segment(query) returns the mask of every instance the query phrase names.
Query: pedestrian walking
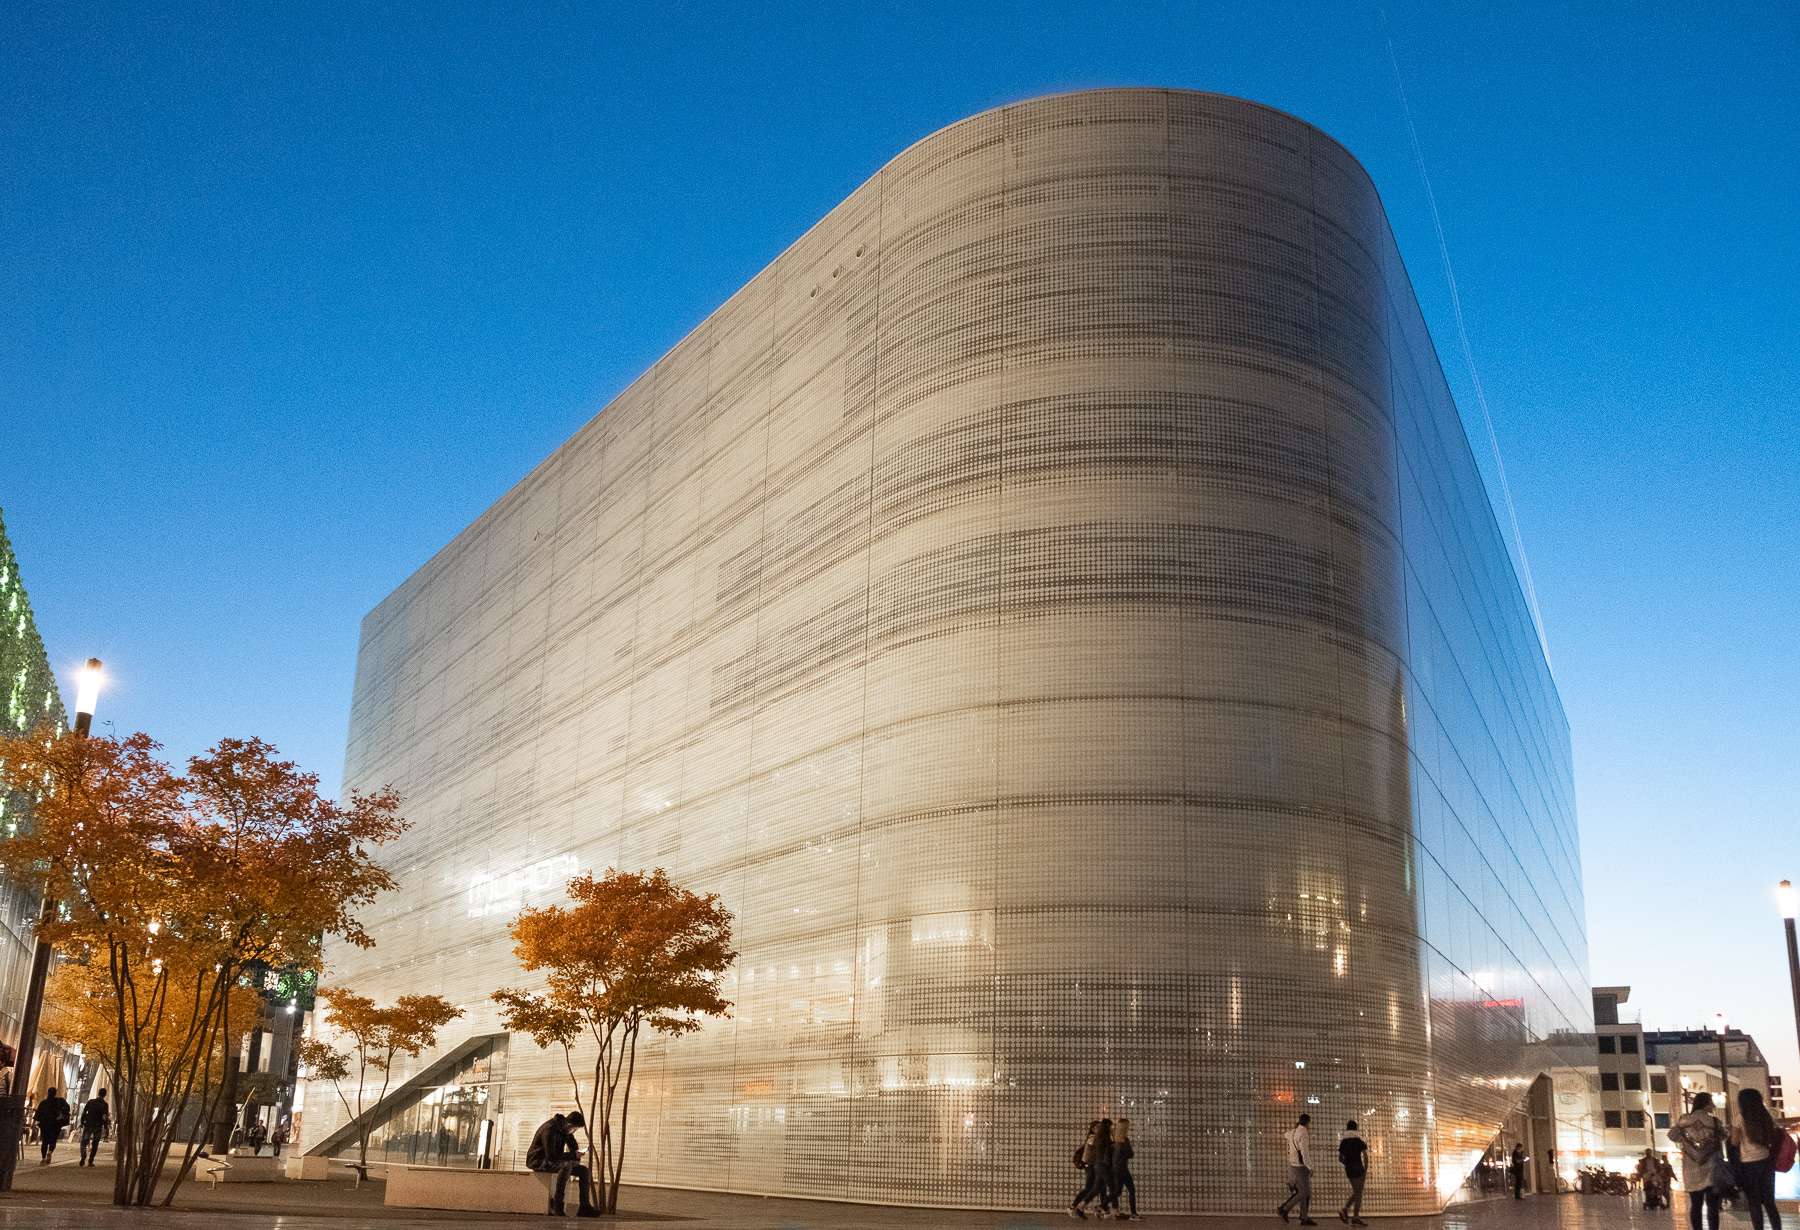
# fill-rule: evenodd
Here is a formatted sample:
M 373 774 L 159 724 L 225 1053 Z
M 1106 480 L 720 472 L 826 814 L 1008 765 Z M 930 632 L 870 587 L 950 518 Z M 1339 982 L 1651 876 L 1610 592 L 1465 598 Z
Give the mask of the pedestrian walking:
M 597 1217 L 602 1215 L 589 1198 L 590 1170 L 579 1161 L 580 1151 L 574 1129 L 585 1126 L 585 1119 L 578 1110 L 566 1115 L 558 1113 L 540 1126 L 529 1144 L 526 1155 L 526 1167 L 533 1172 L 556 1174 L 557 1178 L 554 1192 L 549 1201 L 549 1216 L 565 1217 L 564 1201 L 568 1179 L 574 1176 L 579 1186 L 579 1217 Z
M 1781 1230 L 1781 1219 L 1776 1203 L 1774 1187 L 1777 1162 L 1776 1154 L 1786 1137 L 1782 1129 L 1772 1118 L 1759 1091 L 1753 1088 L 1743 1088 L 1738 1095 L 1738 1117 L 1730 1132 L 1730 1143 L 1738 1149 L 1737 1182 L 1749 1207 L 1753 1230 L 1764 1230 L 1765 1212 L 1771 1230 Z
M 1115 1219 L 1136 1221 L 1142 1220 L 1138 1213 L 1134 1181 L 1129 1166 L 1135 1151 L 1131 1136 L 1131 1120 L 1123 1118 L 1115 1124 L 1111 1162 L 1111 1206 Z M 1120 1198 L 1121 1193 L 1129 1193 L 1129 1216 L 1121 1211 Z
M 1509 1161 L 1510 1175 L 1512 1181 L 1513 1195 L 1514 1200 L 1522 1200 L 1522 1195 L 1525 1176 L 1526 1158 L 1522 1145 L 1516 1143 L 1511 1152 Z
M 50 1087 L 44 1098 L 37 1105 L 34 1116 L 38 1129 L 41 1158 L 41 1166 L 50 1164 L 61 1133 L 72 1117 L 68 1102 L 59 1095 L 56 1087 Z
M 1310 1115 L 1302 1112 L 1298 1118 L 1296 1126 L 1284 1134 L 1288 1172 L 1289 1195 L 1275 1211 L 1284 1223 L 1290 1220 L 1290 1211 L 1298 1211 L 1301 1226 L 1313 1226 L 1317 1224 L 1309 1215 L 1311 1190 L 1310 1147 L 1309 1129 Z
M 100 1089 L 95 1097 L 84 1104 L 79 1120 L 81 1129 L 79 1166 L 92 1166 L 99 1146 L 110 1124 L 110 1110 L 105 1089 Z
M 1352 1118 L 1347 1123 L 1338 1143 L 1338 1155 L 1351 1191 L 1348 1198 L 1338 1212 L 1339 1220 L 1355 1226 L 1363 1226 L 1367 1224 L 1360 1216 L 1367 1171 L 1368 1144 L 1360 1134 L 1357 1122 Z
M 1660 1188 L 1662 1173 L 1662 1169 L 1655 1151 L 1647 1147 L 1634 1168 L 1634 1173 L 1641 1186 L 1643 1206 L 1646 1210 L 1654 1210 L 1661 1206 Z
M 270 1138 L 273 1155 L 280 1156 L 283 1150 L 289 1142 L 291 1133 L 291 1127 L 289 1119 L 284 1119 L 279 1122 Z
M 1095 1198 L 1099 1198 L 1102 1214 L 1107 1209 L 1110 1199 L 1110 1164 L 1112 1148 L 1112 1122 L 1109 1118 L 1094 1121 L 1077 1155 L 1085 1173 L 1084 1186 L 1069 1207 L 1071 1216 L 1086 1219 L 1086 1205 Z
M 267 1129 L 260 1119 L 252 1121 L 246 1130 L 246 1141 L 251 1147 L 253 1156 L 260 1156 L 260 1149 L 267 1139 Z
M 1702 1215 L 1704 1211 L 1707 1230 L 1718 1230 L 1722 1192 L 1733 1183 L 1724 1151 L 1726 1132 L 1718 1117 L 1712 1113 L 1713 1099 L 1709 1092 L 1700 1092 L 1694 1096 L 1692 1109 L 1681 1117 L 1670 1131 L 1670 1139 L 1682 1149 L 1682 1183 L 1688 1195 L 1690 1230 L 1703 1230 Z

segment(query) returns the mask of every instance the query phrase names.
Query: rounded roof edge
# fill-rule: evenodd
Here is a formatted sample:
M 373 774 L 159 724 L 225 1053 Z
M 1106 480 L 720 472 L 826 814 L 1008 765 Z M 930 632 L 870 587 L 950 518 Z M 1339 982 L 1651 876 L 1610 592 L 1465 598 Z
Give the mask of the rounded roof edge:
M 1215 100 L 1274 115 L 1301 126 L 1341 151 L 1373 187 L 1377 187 L 1374 178 L 1358 156 L 1333 135 L 1305 118 L 1270 104 L 1222 92 L 1171 86 L 1120 85 L 1082 87 L 1032 95 L 987 107 L 950 122 L 912 141 L 883 162 L 863 183 L 877 179 L 908 153 L 960 127 L 999 113 L 1043 103 L 1089 96 L 1112 95 L 1181 95 Z

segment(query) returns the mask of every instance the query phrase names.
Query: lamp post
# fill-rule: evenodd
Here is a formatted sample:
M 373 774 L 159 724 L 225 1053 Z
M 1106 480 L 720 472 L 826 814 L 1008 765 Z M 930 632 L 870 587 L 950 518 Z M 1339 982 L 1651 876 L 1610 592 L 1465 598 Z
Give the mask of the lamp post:
M 1796 938 L 1796 916 L 1800 911 L 1800 893 L 1789 880 L 1782 879 L 1777 887 L 1777 902 L 1779 911 L 1784 921 L 1791 989 L 1794 1003 L 1796 1038 L 1800 1042 L 1800 944 Z
M 1726 1015 L 1722 1012 L 1715 1015 L 1716 1029 L 1718 1040 L 1719 1060 L 1726 1126 L 1729 1131 L 1732 1124 L 1731 1096 L 1729 1086 L 1726 1045 L 1727 1023 Z
M 0 1191 L 11 1191 L 24 1125 L 24 1101 L 29 1092 L 37 1034 L 53 947 L 42 936 L 42 926 L 55 919 L 57 902 L 47 896 L 42 903 L 26 997 L 21 1014 L 19 1041 L 15 1053 L 12 1088 L 4 1099 L 0 1099 Z M 77 677 L 77 696 L 74 734 L 85 739 L 89 733 L 102 679 L 102 664 L 98 658 L 89 658 Z

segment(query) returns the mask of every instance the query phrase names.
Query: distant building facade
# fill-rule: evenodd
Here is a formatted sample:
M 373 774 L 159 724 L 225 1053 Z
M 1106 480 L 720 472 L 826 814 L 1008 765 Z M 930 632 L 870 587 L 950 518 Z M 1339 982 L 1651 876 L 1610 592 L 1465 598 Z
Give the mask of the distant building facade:
M 1728 1029 L 1724 1038 L 1724 1064 L 1720 1062 L 1720 1036 L 1712 1030 L 1647 1030 L 1619 1009 L 1630 1000 L 1628 986 L 1594 987 L 1595 1054 L 1591 1067 L 1560 1074 L 1557 1087 L 1564 1100 L 1564 1118 L 1587 1120 L 1600 1145 L 1591 1155 L 1566 1159 L 1562 1178 L 1569 1183 L 1579 1165 L 1592 1164 L 1629 1172 L 1647 1147 L 1673 1158 L 1680 1150 L 1669 1140 L 1669 1129 L 1692 1107 L 1696 1095 L 1710 1093 L 1721 1117 L 1729 1098 L 1735 1114 L 1736 1096 L 1745 1087 L 1757 1090 L 1774 1105 L 1780 1088 L 1754 1038 L 1738 1029 Z
M 66 712 L 35 621 L 17 558 L 0 515 L 0 701 L 0 728 L 15 735 L 48 724 L 60 730 L 66 723 Z M 17 1043 L 34 951 L 34 925 L 40 909 L 40 898 L 28 889 L 0 877 L 0 1037 L 10 1045 Z M 34 1093 L 45 1084 L 64 1085 L 74 1073 L 63 1074 L 65 1054 L 51 1039 L 43 1037 L 33 1067 L 40 1077 L 28 1090 Z M 29 798 L 0 794 L 0 840 L 8 840 L 29 825 Z
M 1068 1154 L 1090 1118 L 1134 1119 L 1141 1179 L 1167 1210 L 1242 1212 L 1282 1186 L 1281 1131 L 1310 1109 L 1321 1141 L 1354 1116 L 1372 1141 L 1371 1200 L 1385 1212 L 1431 1212 L 1459 1194 L 1494 1192 L 1496 1148 L 1514 1138 L 1585 1140 L 1583 1126 L 1558 1123 L 1547 1073 L 1588 1064 L 1593 1038 L 1568 728 L 1530 611 L 1372 183 L 1349 153 L 1305 122 L 1244 101 L 1174 90 L 1104 90 L 1023 102 L 958 123 L 909 148 L 819 223 L 370 614 L 362 626 L 346 785 L 398 787 L 415 826 L 392 852 L 402 890 L 370 911 L 375 949 L 329 951 L 327 979 L 377 996 L 438 992 L 468 1012 L 377 1115 L 376 1156 L 436 1165 L 517 1164 L 535 1124 L 569 1100 L 562 1059 L 500 1029 L 490 991 L 520 982 L 505 924 L 582 869 L 657 867 L 723 898 L 738 920 L 731 1018 L 641 1049 L 628 1173 L 636 1182 L 878 1202 L 1040 1208 L 1070 1199 Z M 317 1090 L 305 1099 L 304 1147 L 329 1153 L 349 1139 L 341 1110 Z

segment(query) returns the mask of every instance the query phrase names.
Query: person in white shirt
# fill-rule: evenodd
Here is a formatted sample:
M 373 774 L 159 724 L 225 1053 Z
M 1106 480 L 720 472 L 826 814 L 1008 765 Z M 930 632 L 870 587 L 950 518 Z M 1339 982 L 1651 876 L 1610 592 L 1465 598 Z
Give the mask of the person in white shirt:
M 1309 1131 L 1310 1115 L 1302 1112 L 1295 1127 L 1284 1134 L 1287 1158 L 1289 1195 L 1275 1211 L 1284 1223 L 1289 1221 L 1290 1209 L 1299 1212 L 1300 1226 L 1314 1226 L 1318 1223 L 1309 1217 L 1310 1197 L 1310 1144 Z

